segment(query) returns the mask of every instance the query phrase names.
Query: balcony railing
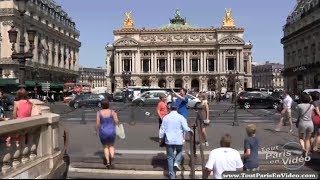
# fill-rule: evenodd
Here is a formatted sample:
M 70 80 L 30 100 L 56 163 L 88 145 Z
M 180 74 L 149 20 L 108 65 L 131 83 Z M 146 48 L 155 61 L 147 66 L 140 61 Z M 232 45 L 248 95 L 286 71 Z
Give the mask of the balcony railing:
M 57 169 L 66 169 L 66 164 L 62 162 L 63 156 L 62 149 L 60 146 L 59 137 L 59 115 L 50 113 L 45 113 L 44 115 L 31 117 L 22 119 L 17 119 L 0 122 L 0 135 L 1 139 L 0 146 L 0 178 L 4 179 L 17 178 L 48 178 L 50 175 L 55 174 Z

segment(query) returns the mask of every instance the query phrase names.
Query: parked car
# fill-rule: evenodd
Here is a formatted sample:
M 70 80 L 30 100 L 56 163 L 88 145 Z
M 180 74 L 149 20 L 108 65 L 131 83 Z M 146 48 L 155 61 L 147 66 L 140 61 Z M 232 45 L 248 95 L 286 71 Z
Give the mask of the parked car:
M 113 95 L 108 93 L 100 93 L 100 95 L 104 96 L 104 98 L 110 101 L 114 100 L 113 99 Z
M 77 95 L 71 95 L 63 98 L 64 103 L 67 103 L 73 100 L 76 96 Z
M 70 101 L 69 106 L 78 109 L 76 108 L 84 107 L 88 107 L 92 106 L 101 107 L 101 102 L 103 99 L 97 94 L 83 94 L 85 95 L 80 95 L 75 98 L 74 100 Z
M 123 92 L 115 92 L 113 95 L 113 101 L 123 101 L 124 96 Z
M 3 103 L 4 107 L 3 107 L 5 111 L 13 111 L 14 103 L 14 102 L 16 98 L 14 95 L 8 94 L 4 94 L 3 97 Z
M 140 97 L 137 98 L 132 101 L 135 105 L 142 106 L 140 107 L 147 105 L 154 105 L 158 104 L 159 100 L 160 94 L 166 94 L 167 96 L 168 92 L 165 90 L 154 90 L 150 91 L 147 91 L 141 94 Z
M 237 101 L 240 106 L 241 107 L 247 109 L 254 107 L 259 108 L 272 108 L 277 109 L 278 105 L 282 104 L 281 103 L 280 99 L 276 99 L 274 98 L 266 92 L 258 92 L 256 91 L 248 92 L 245 91 L 238 94 Z
M 195 108 L 199 106 L 201 102 L 202 101 L 198 98 L 190 94 L 187 94 L 188 98 L 188 107 L 191 108 Z M 167 104 L 168 108 L 170 108 L 172 104 L 171 98 L 170 94 L 167 98 Z M 172 98 L 175 100 L 176 100 L 177 97 Z

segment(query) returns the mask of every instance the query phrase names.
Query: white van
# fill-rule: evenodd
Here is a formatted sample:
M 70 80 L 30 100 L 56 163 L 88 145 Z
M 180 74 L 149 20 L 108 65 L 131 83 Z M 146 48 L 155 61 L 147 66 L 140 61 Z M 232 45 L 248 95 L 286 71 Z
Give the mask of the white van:
M 320 89 L 306 89 L 302 92 L 308 93 L 316 91 L 320 93 Z

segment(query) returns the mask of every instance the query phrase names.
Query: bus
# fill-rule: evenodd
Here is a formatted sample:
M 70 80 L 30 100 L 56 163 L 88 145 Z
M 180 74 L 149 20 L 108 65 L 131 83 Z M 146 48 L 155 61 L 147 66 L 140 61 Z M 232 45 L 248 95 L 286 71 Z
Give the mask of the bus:
M 64 91 L 64 96 L 69 96 L 73 94 L 88 93 L 92 92 L 91 91 L 91 86 L 90 84 L 82 83 L 84 84 L 78 83 L 66 83 L 65 82 L 64 87 L 63 93 Z

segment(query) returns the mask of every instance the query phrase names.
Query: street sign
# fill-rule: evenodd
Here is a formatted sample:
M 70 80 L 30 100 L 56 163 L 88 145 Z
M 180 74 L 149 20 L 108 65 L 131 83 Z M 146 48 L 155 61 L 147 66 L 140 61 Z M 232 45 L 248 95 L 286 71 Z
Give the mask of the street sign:
M 42 88 L 42 91 L 47 92 L 51 91 L 50 90 L 50 83 L 48 82 L 44 83 L 41 84 Z

